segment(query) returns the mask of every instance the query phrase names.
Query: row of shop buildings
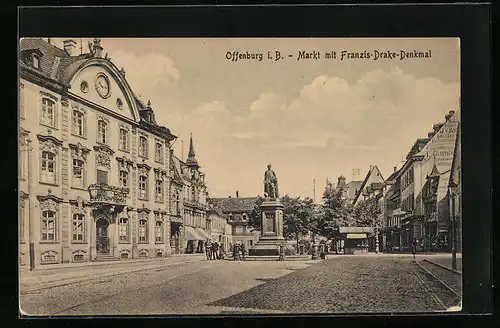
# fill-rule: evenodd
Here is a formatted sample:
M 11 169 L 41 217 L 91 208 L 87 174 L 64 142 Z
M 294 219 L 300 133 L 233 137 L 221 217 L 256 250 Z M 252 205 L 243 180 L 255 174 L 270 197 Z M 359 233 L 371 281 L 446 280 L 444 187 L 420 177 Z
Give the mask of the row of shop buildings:
M 186 161 L 175 156 L 172 146 L 177 137 L 168 128 L 157 123 L 151 102 L 146 104 L 137 97 L 127 82 L 125 69 L 116 67 L 104 53 L 100 38 L 89 44 L 89 53 L 76 53 L 76 42 L 67 39 L 61 49 L 40 38 L 25 38 L 20 40 L 19 129 L 19 173 L 20 211 L 19 215 L 20 265 L 32 265 L 119 259 L 165 257 L 171 254 L 204 252 L 204 242 L 208 239 L 219 242 L 229 251 L 233 229 L 226 214 L 209 204 L 205 178 L 196 159 L 192 136 Z
M 375 201 L 379 210 L 379 221 L 382 227 L 379 232 L 379 250 L 408 250 L 415 242 L 418 249 L 424 251 L 451 251 L 454 243 L 457 251 L 461 253 L 462 245 L 461 202 L 461 148 L 460 125 L 460 110 L 447 112 L 443 121 L 434 125 L 426 138 L 418 138 L 406 156 L 404 164 L 399 168 L 395 167 L 391 175 L 385 179 L 376 165 L 372 165 L 363 181 L 352 181 L 346 185 L 345 178 L 340 177 L 338 185 L 344 185 L 347 191 L 355 188 L 354 197 L 350 197 L 353 193 L 346 195 L 355 205 L 362 201 Z

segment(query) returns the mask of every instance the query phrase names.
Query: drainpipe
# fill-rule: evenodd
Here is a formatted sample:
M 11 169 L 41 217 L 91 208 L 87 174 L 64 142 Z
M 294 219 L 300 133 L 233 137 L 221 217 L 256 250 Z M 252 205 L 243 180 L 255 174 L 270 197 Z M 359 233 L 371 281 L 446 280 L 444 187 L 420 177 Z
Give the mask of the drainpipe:
M 29 234 L 29 251 L 30 267 L 30 271 L 33 271 L 35 268 L 35 262 L 34 239 L 34 225 L 33 218 L 35 210 L 34 208 L 35 202 L 35 197 L 32 185 L 33 184 L 32 171 L 32 151 L 31 140 L 27 138 L 26 142 L 25 149 L 28 153 L 28 192 L 29 214 L 28 218 Z

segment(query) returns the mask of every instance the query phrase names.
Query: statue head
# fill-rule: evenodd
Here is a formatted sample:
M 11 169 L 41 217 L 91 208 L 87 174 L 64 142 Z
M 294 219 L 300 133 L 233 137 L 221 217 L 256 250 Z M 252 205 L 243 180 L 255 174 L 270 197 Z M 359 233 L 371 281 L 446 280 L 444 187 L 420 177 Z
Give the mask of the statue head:
M 268 164 L 267 167 L 269 169 L 271 169 L 272 165 L 271 167 L 271 164 Z

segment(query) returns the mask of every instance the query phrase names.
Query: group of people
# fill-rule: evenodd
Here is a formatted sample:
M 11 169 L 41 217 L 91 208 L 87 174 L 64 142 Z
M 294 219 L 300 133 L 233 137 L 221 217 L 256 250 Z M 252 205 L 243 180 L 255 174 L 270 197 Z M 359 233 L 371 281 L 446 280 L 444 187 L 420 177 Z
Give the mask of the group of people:
M 237 244 L 233 245 L 232 252 L 233 250 L 233 260 L 244 260 L 246 255 L 246 251 L 245 247 L 243 243 L 235 243 Z
M 205 251 L 207 259 L 208 260 L 219 260 L 224 259 L 224 246 L 223 244 L 219 244 L 217 241 L 213 241 L 213 242 L 209 239 L 207 239 L 205 243 Z

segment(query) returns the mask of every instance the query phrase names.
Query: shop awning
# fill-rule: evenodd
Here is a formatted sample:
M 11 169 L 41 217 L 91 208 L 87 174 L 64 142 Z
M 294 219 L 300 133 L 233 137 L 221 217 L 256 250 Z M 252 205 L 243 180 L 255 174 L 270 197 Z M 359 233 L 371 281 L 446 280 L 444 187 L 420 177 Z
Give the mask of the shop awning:
M 367 238 L 366 235 L 366 233 L 351 233 L 347 234 L 346 238 L 349 239 L 363 239 Z
M 185 236 L 187 240 L 196 240 L 201 241 L 199 240 L 204 240 L 207 238 L 203 238 L 205 237 L 199 235 L 193 227 L 186 226 L 185 229 Z
M 209 234 L 204 230 L 199 228 L 195 228 L 196 233 L 201 236 L 202 236 L 204 240 L 211 239 L 212 239 L 211 235 Z

